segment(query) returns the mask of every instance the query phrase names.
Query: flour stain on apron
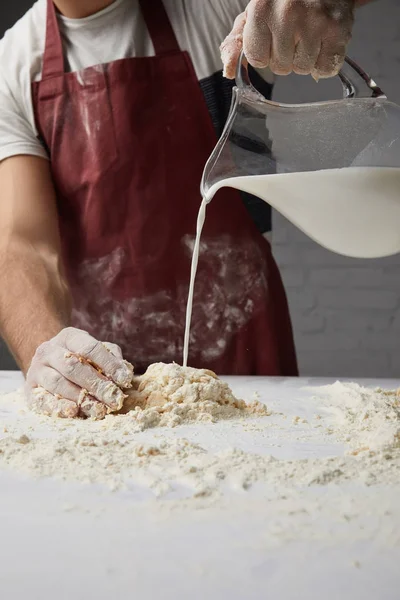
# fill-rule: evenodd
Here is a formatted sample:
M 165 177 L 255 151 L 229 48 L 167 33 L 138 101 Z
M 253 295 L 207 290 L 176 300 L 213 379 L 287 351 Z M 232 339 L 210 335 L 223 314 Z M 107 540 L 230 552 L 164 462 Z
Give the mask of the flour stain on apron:
M 260 266 L 263 256 L 259 255 L 260 265 L 254 264 L 254 246 L 243 240 L 238 243 L 231 236 L 223 235 L 219 239 L 199 241 L 200 268 L 196 282 L 196 292 L 192 294 L 192 303 L 187 303 L 188 285 L 180 285 L 177 295 L 176 312 L 171 312 L 172 299 L 168 291 L 160 291 L 155 294 L 121 300 L 117 300 L 111 291 L 122 269 L 125 259 L 124 252 L 121 248 L 102 258 L 83 261 L 78 271 L 79 288 L 76 292 L 77 301 L 73 310 L 73 325 L 82 329 L 96 332 L 100 339 L 111 340 L 120 345 L 123 349 L 136 339 L 135 356 L 138 362 L 149 358 L 153 362 L 172 361 L 183 352 L 182 334 L 184 330 L 186 313 L 186 327 L 190 334 L 191 348 L 205 361 L 215 360 L 223 355 L 233 336 L 244 327 L 254 314 L 254 307 L 265 292 L 268 283 Z M 185 254 L 194 256 L 195 239 L 188 234 L 181 240 Z M 192 328 L 187 320 L 188 309 L 194 316 Z M 97 287 L 102 292 L 93 296 L 93 290 Z M 250 253 L 253 257 L 253 261 L 248 260 Z
M 266 293 L 268 284 L 265 274 L 264 261 L 261 252 L 255 259 L 253 243 L 240 242 L 224 234 L 220 238 L 201 242 L 201 236 L 206 217 L 207 204 L 211 203 L 212 197 L 206 197 L 202 201 L 198 214 L 196 236 L 194 243 L 188 235 L 185 240 L 192 253 L 191 273 L 186 311 L 183 357 L 183 366 L 187 366 L 188 362 L 190 344 L 196 350 L 198 345 L 201 345 L 202 331 L 207 330 L 207 339 L 214 341 L 202 349 L 202 359 L 215 360 L 221 356 L 234 335 L 244 327 L 253 317 L 254 307 Z M 209 277 L 202 277 L 201 273 L 197 276 L 198 265 L 200 254 L 203 261 L 207 262 Z M 212 331 L 220 334 L 217 340 L 213 337 Z M 192 327 L 192 317 L 195 313 L 194 325 Z M 196 298 L 207 298 L 207 302 Z

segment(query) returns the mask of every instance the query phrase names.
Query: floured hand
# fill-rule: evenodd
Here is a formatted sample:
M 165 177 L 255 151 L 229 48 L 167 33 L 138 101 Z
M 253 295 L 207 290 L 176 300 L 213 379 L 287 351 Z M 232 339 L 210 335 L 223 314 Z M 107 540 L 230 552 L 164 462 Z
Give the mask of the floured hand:
M 34 356 L 26 378 L 26 396 L 29 407 L 35 412 L 51 416 L 69 418 L 84 416 L 101 419 L 108 413 L 120 410 L 126 396 L 122 390 L 132 387 L 133 367 L 123 359 L 121 349 L 114 344 L 103 343 L 98 341 L 86 332 L 75 328 L 66 328 L 51 340 L 39 346 Z
M 256 68 L 270 68 L 275 74 L 286 75 L 293 71 L 299 74 L 310 74 L 316 79 L 334 76 L 338 73 L 344 61 L 347 45 L 351 37 L 356 0 L 251 0 L 245 12 L 238 16 L 231 32 L 220 47 L 226 77 L 234 79 L 237 64 L 242 48 L 250 64 Z

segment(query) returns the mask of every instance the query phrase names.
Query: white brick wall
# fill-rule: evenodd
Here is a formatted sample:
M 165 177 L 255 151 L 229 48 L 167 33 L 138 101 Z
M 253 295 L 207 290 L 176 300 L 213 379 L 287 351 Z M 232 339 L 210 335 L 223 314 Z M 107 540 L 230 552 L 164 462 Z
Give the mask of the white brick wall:
M 347 376 L 400 377 L 400 256 L 379 260 L 367 261 L 347 259 L 326 251 L 310 240 L 280 215 L 274 214 L 273 247 L 287 290 L 292 316 L 301 373 L 306 375 Z M 390 99 L 400 104 L 400 0 L 378 0 L 359 11 L 353 39 L 348 53 L 374 77 Z M 307 79 L 294 77 L 279 80 L 275 95 L 276 99 L 289 102 L 297 102 L 327 98 L 329 93 L 338 94 L 341 88 L 336 81 L 317 85 Z

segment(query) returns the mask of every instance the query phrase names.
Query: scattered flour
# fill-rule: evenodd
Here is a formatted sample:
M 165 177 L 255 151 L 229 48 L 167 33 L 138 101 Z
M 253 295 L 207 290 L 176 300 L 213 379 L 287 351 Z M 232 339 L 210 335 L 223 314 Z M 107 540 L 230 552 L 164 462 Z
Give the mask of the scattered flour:
M 317 388 L 309 388 L 316 396 L 320 404 L 325 403 L 324 410 L 333 417 L 334 431 L 337 438 L 347 443 L 353 453 L 369 450 L 374 451 L 396 448 L 400 448 L 400 390 L 392 391 L 365 388 L 355 383 L 343 383 L 338 381 L 334 384 Z
M 256 484 L 289 486 L 300 485 L 326 485 L 333 482 L 357 481 L 368 485 L 398 483 L 400 475 L 400 453 L 379 456 L 369 453 L 363 456 L 335 457 L 324 459 L 278 460 L 273 457 L 247 453 L 233 448 L 214 454 L 209 453 L 199 445 L 182 438 L 166 439 L 150 444 L 137 443 L 134 439 L 123 438 L 125 432 L 117 428 L 84 434 L 73 428 L 68 434 L 61 434 L 55 439 L 37 439 L 26 435 L 0 440 L 0 465 L 38 477 L 53 477 L 64 480 L 73 480 L 85 483 L 103 483 L 113 490 L 129 488 L 132 483 L 150 488 L 156 496 L 164 496 L 177 484 L 185 487 L 189 496 L 221 496 L 226 485 L 237 490 L 248 490 Z
M 303 425 L 311 429 L 322 425 L 329 433 L 348 445 L 348 451 L 339 456 L 285 460 L 229 447 L 222 451 L 212 452 L 190 439 L 176 436 L 178 425 L 203 422 L 203 427 L 213 427 L 212 422 L 228 419 L 235 423 L 248 423 L 267 428 L 269 421 L 279 413 L 271 414 L 259 401 L 248 404 L 236 399 L 228 386 L 207 370 L 183 369 L 177 365 L 152 365 L 145 375 L 137 379 L 129 401 L 134 408 L 124 414 L 107 416 L 103 421 L 66 419 L 60 420 L 35 415 L 6 422 L 0 414 L 0 467 L 22 472 L 35 477 L 50 477 L 87 483 L 101 483 L 113 490 L 143 486 L 157 497 L 167 497 L 177 486 L 181 488 L 185 499 L 218 499 L 229 489 L 245 492 L 256 486 L 274 486 L 280 489 L 356 482 L 370 486 L 378 484 L 397 485 L 400 481 L 400 450 L 399 437 L 400 421 L 399 396 L 394 392 L 367 389 L 354 384 L 338 383 L 313 390 L 317 413 L 313 422 L 290 418 L 292 429 Z M 21 403 L 21 392 L 3 396 L 0 404 Z M 143 430 L 156 427 L 150 442 L 137 439 Z M 164 435 L 167 427 L 174 427 L 174 437 Z

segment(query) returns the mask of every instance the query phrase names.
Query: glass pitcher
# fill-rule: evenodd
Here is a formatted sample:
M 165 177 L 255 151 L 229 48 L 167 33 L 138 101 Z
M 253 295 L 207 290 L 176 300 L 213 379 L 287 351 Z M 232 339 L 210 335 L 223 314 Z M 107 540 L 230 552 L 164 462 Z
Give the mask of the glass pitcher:
M 373 80 L 348 57 L 339 74 L 343 89 L 343 99 L 296 105 L 279 103 L 267 100 L 254 88 L 250 81 L 246 59 L 242 53 L 238 67 L 230 112 L 222 136 L 205 166 L 201 186 L 202 195 L 210 200 L 220 187 L 229 186 L 258 196 L 274 207 L 310 237 L 327 248 L 340 254 L 364 258 L 386 256 L 400 252 L 400 107 L 389 101 Z

